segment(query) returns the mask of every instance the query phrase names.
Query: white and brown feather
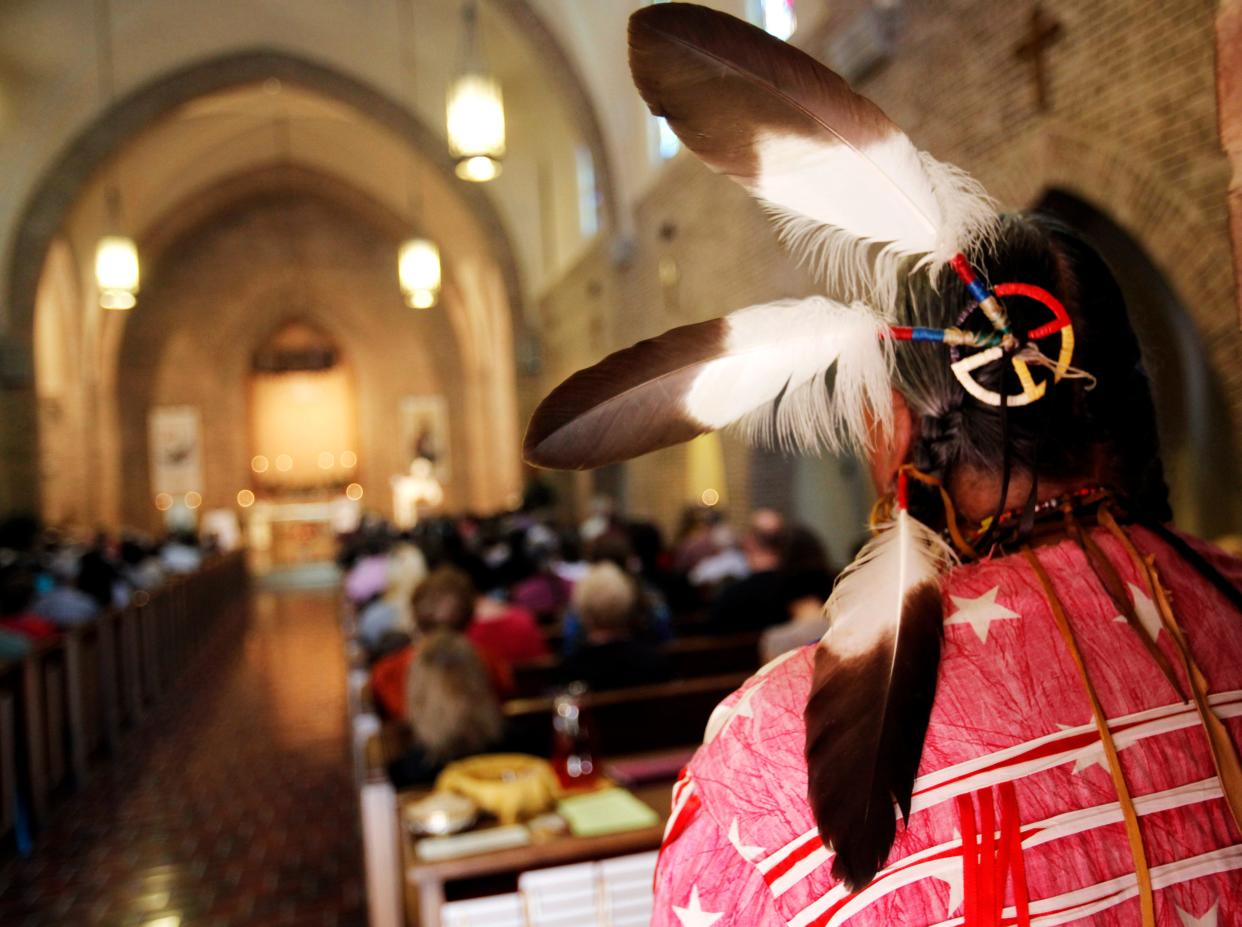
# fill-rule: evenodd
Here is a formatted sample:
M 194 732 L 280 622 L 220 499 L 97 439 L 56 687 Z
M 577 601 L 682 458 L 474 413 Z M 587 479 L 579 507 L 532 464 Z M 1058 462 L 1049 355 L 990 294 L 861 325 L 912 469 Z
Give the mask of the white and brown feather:
M 637 456 L 717 429 L 734 428 L 750 443 L 792 450 L 859 448 L 865 444 L 871 427 L 887 428 L 891 420 L 890 343 L 882 337 L 883 324 L 863 305 L 844 306 L 819 296 L 748 307 L 720 319 L 676 329 L 612 355 L 561 384 L 537 407 L 525 440 L 526 460 L 542 467 L 591 468 Z

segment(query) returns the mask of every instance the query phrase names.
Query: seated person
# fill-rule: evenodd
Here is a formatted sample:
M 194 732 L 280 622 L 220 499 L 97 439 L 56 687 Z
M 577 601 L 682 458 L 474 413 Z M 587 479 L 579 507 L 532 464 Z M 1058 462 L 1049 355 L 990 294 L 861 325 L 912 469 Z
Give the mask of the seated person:
M 359 609 L 356 621 L 355 635 L 373 660 L 397 648 L 390 645 L 395 636 L 401 640 L 400 646 L 409 643 L 409 633 L 401 628 L 401 614 L 397 607 L 384 596 L 378 596 Z
M 31 608 L 33 612 L 62 628 L 88 624 L 96 619 L 102 610 L 97 600 L 85 591 L 76 580 L 82 576 L 50 575 L 44 572 L 36 582 L 37 597 Z M 60 572 L 54 565 L 54 574 Z M 43 583 L 43 591 L 39 588 Z
M 415 590 L 412 603 L 417 637 L 425 637 L 441 631 L 452 631 L 464 635 L 471 622 L 475 600 L 475 588 L 465 573 L 451 567 L 440 567 L 433 571 Z M 419 644 L 415 643 L 400 648 L 376 660 L 371 670 L 371 687 L 376 706 L 384 716 L 398 720 L 404 718 L 407 704 L 405 687 L 408 670 L 415 659 Z M 474 644 L 479 657 L 486 669 L 497 698 L 504 699 L 513 694 L 515 688 L 511 666 L 485 647 Z
M 357 558 L 348 569 L 343 580 L 343 587 L 346 598 L 353 604 L 360 606 L 387 590 L 389 583 L 389 560 L 388 555 L 389 541 L 383 537 L 367 537 L 358 543 Z
M 766 663 L 780 654 L 818 641 L 829 628 L 824 606 L 832 590 L 833 576 L 824 548 L 813 532 L 801 525 L 792 525 L 789 530 L 782 571 L 783 584 L 782 593 L 791 620 L 764 630 L 760 643 L 761 660 Z
M 585 630 L 585 643 L 563 662 L 562 675 L 566 682 L 581 681 L 596 691 L 668 681 L 672 675 L 667 657 L 657 646 L 634 638 L 635 609 L 639 599 L 634 581 L 614 563 L 604 562 L 593 566 L 574 589 L 573 604 Z
M 473 619 L 466 631 L 467 636 L 475 645 L 500 657 L 511 664 L 530 661 L 547 655 L 549 650 L 543 634 L 533 613 L 521 605 L 503 602 L 490 596 L 481 596 L 477 598 Z
M 129 596 L 119 597 L 116 587 L 121 578 L 118 568 L 109 554 L 106 538 L 98 536 L 92 546 L 84 551 L 78 561 L 74 583 L 77 589 L 89 595 L 97 604 L 100 610 L 117 605 L 123 605 Z
M 428 572 L 426 560 L 421 550 L 405 538 L 393 545 L 387 559 L 387 583 L 383 598 L 397 611 L 397 620 L 392 630 L 409 634 L 414 627 L 412 602 L 413 594 L 419 583 L 426 577 Z
M 446 764 L 470 755 L 505 750 L 503 716 L 485 668 L 474 647 L 458 632 L 442 630 L 431 633 L 423 642 L 410 666 L 406 687 L 408 720 L 414 743 L 407 752 L 389 765 L 389 775 L 396 789 L 431 784 Z
M 122 542 L 121 547 L 122 575 L 133 589 L 151 591 L 163 584 L 165 580 L 165 571 L 159 559 L 150 548 L 136 539 L 130 538 Z
M 31 641 L 55 637 L 58 633 L 56 626 L 49 620 L 32 612 L 30 607 L 34 592 L 34 578 L 26 567 L 14 565 L 0 571 L 0 630 L 23 636 Z
M 181 532 L 169 538 L 161 548 L 159 556 L 162 564 L 167 571 L 173 574 L 186 575 L 196 572 L 202 567 L 203 554 L 193 533 Z
M 551 529 L 541 524 L 536 524 L 529 529 L 524 540 L 525 549 L 532 566 L 529 574 L 515 581 L 510 590 L 510 601 L 527 609 L 541 621 L 555 621 L 561 614 L 568 603 L 572 584 L 555 570 L 560 559 L 559 538 Z
M 761 630 L 788 620 L 787 602 L 784 594 L 781 570 L 784 550 L 788 540 L 788 532 L 778 514 L 769 510 L 760 510 L 755 513 L 742 545 L 750 570 L 750 575 L 724 588 L 709 608 L 708 629 L 715 633 L 732 633 Z
M 634 638 L 654 643 L 660 643 L 673 638 L 672 613 L 662 593 L 643 578 L 640 571 L 642 565 L 628 537 L 619 530 L 610 530 L 594 540 L 590 546 L 590 564 L 611 563 L 633 581 L 636 597 L 632 611 L 631 634 Z M 562 619 L 562 653 L 568 657 L 581 648 L 585 635 L 585 630 L 571 593 L 570 605 Z M 588 565 L 583 576 L 590 570 Z

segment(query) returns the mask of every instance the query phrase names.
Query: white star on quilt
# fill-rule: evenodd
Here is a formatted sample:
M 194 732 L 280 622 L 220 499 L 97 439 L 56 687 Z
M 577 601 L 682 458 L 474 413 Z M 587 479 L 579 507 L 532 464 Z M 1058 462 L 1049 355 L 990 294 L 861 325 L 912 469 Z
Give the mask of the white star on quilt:
M 981 642 L 986 643 L 989 628 L 991 623 L 998 620 L 1017 619 L 1021 616 L 996 601 L 1000 586 L 995 586 L 989 591 L 974 599 L 956 596 L 949 596 L 957 610 L 945 620 L 945 625 L 956 625 L 969 624 L 977 634 Z
M 673 912 L 684 927 L 710 927 L 723 917 L 723 913 L 716 913 L 704 911 L 700 902 L 697 885 L 693 885 L 690 899 L 686 907 L 673 906 Z
M 751 861 L 764 853 L 765 848 L 759 846 L 743 845 L 740 835 L 739 824 L 736 816 L 732 821 L 728 833 L 728 839 L 741 856 L 748 861 Z
M 1136 616 L 1152 641 L 1156 641 L 1160 632 L 1163 628 L 1163 623 L 1156 605 L 1150 596 L 1133 583 L 1127 583 L 1133 600 Z M 1114 620 L 1123 623 L 1128 623 L 1124 615 L 1118 615 Z
M 761 681 L 745 691 L 741 697 L 731 706 L 726 706 L 723 702 L 717 705 L 710 716 L 705 730 L 704 743 L 709 744 L 718 736 L 725 731 L 736 717 L 754 718 L 754 711 L 751 701 L 755 695 L 764 685 L 764 681 Z
M 1218 910 L 1219 902 L 1215 902 L 1212 906 L 1205 914 L 1200 917 L 1195 917 L 1178 906 L 1175 906 L 1183 927 L 1217 927 L 1218 923 Z

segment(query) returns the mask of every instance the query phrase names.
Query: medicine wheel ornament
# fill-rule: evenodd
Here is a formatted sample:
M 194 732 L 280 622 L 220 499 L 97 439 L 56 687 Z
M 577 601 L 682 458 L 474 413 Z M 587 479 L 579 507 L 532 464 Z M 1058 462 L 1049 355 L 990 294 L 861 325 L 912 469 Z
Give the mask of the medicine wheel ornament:
M 1000 344 L 994 344 L 964 358 L 959 345 L 950 345 L 952 373 L 967 392 L 980 401 L 993 406 L 1019 407 L 1031 404 L 1046 395 L 1048 379 L 1037 382 L 1029 364 L 1019 353 L 1009 352 Z M 1050 366 L 1053 383 L 1060 381 L 1070 367 L 1074 349 L 1073 327 L 1063 304 L 1049 292 L 1039 287 L 1022 283 L 1004 283 L 991 288 L 996 297 L 1019 297 L 1033 300 L 1043 305 L 1053 315 L 1051 320 L 1027 332 L 1024 342 L 1031 345 L 1040 340 L 1059 334 L 1059 349 L 1055 364 Z M 983 366 L 1004 360 L 1007 353 L 1021 388 L 1019 392 L 1005 395 L 984 386 L 975 379 L 974 372 Z M 976 303 L 968 307 L 963 318 L 979 307 Z

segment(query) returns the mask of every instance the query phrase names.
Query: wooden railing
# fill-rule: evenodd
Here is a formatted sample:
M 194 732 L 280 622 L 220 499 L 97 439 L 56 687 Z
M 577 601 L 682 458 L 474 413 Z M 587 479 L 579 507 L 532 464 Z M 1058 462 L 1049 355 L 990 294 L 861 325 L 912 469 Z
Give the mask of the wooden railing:
M 20 660 L 0 661 L 0 838 L 9 845 L 23 813 L 28 824 L 37 825 L 45 819 L 57 797 L 82 786 L 95 767 L 118 753 L 124 732 L 139 725 L 148 710 L 172 686 L 214 624 L 228 612 L 228 606 L 244 593 L 248 581 L 243 554 L 239 552 L 210 560 L 197 573 L 173 578 L 152 593 L 137 592 L 127 608 L 108 611 L 95 621 L 36 644 L 33 652 Z

